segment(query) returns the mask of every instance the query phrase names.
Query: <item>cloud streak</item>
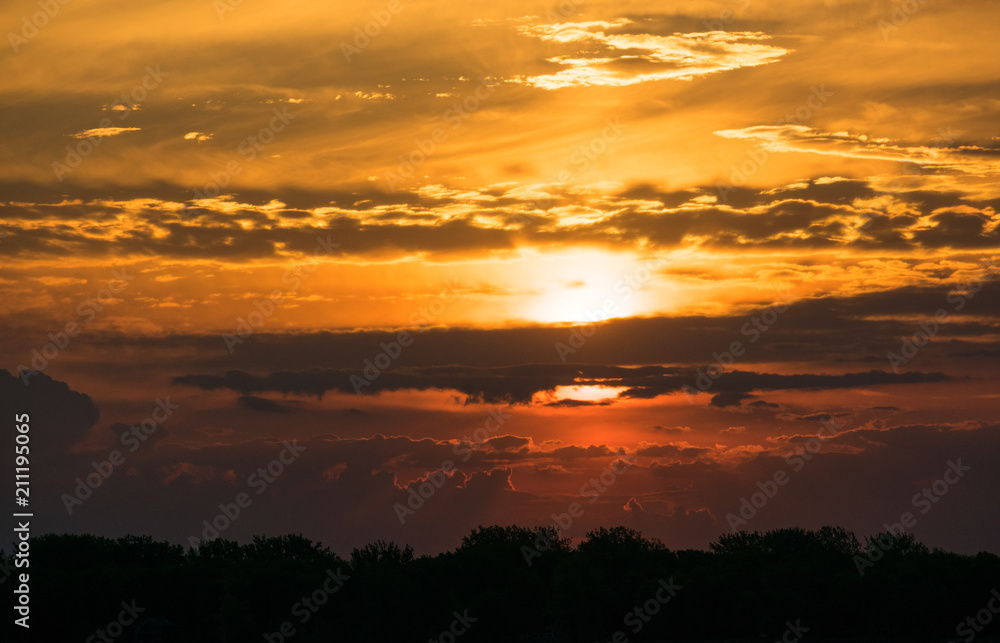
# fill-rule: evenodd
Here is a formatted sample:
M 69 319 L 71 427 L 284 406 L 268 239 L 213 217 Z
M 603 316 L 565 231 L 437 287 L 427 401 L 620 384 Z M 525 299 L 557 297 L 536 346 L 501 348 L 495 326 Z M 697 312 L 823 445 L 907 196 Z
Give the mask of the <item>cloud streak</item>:
M 93 138 L 104 138 L 116 136 L 127 132 L 140 131 L 141 128 L 135 127 L 103 127 L 99 128 L 90 129 L 75 133 L 73 137 L 78 139 Z
M 520 26 L 519 32 L 549 43 L 577 46 L 577 53 L 552 56 L 547 60 L 565 68 L 555 73 L 526 77 L 523 83 L 547 90 L 584 86 L 604 86 L 621 87 L 663 80 L 685 80 L 725 71 L 774 63 L 792 50 L 762 43 L 770 37 L 760 32 L 717 32 L 675 34 L 666 36 L 644 33 L 622 33 L 636 24 L 632 20 L 622 18 L 612 21 L 576 22 Z

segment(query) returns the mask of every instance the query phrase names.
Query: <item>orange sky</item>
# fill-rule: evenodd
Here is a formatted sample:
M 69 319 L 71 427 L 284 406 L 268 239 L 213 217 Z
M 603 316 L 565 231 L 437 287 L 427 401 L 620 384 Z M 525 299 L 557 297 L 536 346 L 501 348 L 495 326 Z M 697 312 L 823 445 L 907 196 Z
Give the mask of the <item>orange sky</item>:
M 825 496 L 802 520 L 875 530 L 946 447 L 997 458 L 996 380 L 1000 171 L 998 7 L 982 0 L 956 4 L 818 1 L 522 2 L 486 6 L 403 0 L 351 4 L 194 0 L 138 6 L 99 0 L 63 5 L 40 27 L 30 26 L 36 4 L 8 3 L 0 13 L 8 32 L 0 106 L 0 369 L 38 369 L 51 378 L 38 399 L 60 398 L 59 382 L 92 398 L 101 419 L 65 431 L 65 472 L 51 478 L 51 529 L 85 531 L 138 502 L 124 478 L 163 503 L 179 503 L 192 526 L 273 438 L 315 440 L 314 460 L 281 493 L 313 498 L 358 527 L 340 534 L 329 520 L 289 518 L 274 508 L 236 531 L 309 529 L 341 545 L 389 535 L 430 550 L 448 547 L 473 519 L 540 523 L 621 452 L 638 456 L 630 481 L 597 501 L 590 523 L 632 522 L 657 536 L 691 546 L 726 530 L 728 509 L 829 415 L 847 427 L 820 456 L 810 489 Z M 87 467 L 168 393 L 183 406 L 119 481 L 78 515 L 68 515 L 60 496 Z M 391 508 L 496 407 L 515 415 L 449 481 L 456 510 L 400 525 Z M 975 491 L 922 524 L 920 536 L 958 548 L 997 546 L 995 535 L 954 525 L 961 508 L 976 505 Z M 142 511 L 121 526 L 183 540 L 194 527 L 167 524 Z M 760 526 L 793 524 L 803 508 L 791 495 Z M 826 483 L 863 465 L 877 468 L 836 490 Z M 912 356 L 905 344 L 920 331 L 932 335 Z M 851 498 L 879 488 L 862 506 Z

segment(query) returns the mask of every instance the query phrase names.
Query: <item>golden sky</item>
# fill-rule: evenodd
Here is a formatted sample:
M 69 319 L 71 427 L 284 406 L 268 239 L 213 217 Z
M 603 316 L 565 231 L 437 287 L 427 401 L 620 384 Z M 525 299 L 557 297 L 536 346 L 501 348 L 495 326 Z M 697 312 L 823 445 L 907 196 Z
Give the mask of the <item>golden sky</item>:
M 59 383 L 91 398 L 101 418 L 67 431 L 67 476 L 52 480 L 53 529 L 87 531 L 140 500 L 121 479 L 76 515 L 67 515 L 60 494 L 164 395 L 183 406 L 127 471 L 132 484 L 164 502 L 181 502 L 190 525 L 167 525 L 140 511 L 128 526 L 183 540 L 270 439 L 298 438 L 316 445 L 292 489 L 360 525 L 331 537 L 332 522 L 265 511 L 234 535 L 262 526 L 312 531 L 342 546 L 386 535 L 432 550 L 450 547 L 472 520 L 542 523 L 620 452 L 638 456 L 630 480 L 597 502 L 588 524 L 629 521 L 658 537 L 694 547 L 728 528 L 726 513 L 797 444 L 821 430 L 820 417 L 839 418 L 847 428 L 818 455 L 824 466 L 754 528 L 793 523 L 807 488 L 828 495 L 801 520 L 873 531 L 932 473 L 944 444 L 997 459 L 997 434 L 998 251 L 1000 247 L 1000 53 L 993 33 L 1000 15 L 996 3 L 782 0 L 447 3 L 435 0 L 343 3 L 200 0 L 148 3 L 69 2 L 41 15 L 35 2 L 7 3 L 0 12 L 8 42 L 0 57 L 0 353 L 15 396 L 19 368 L 39 369 L 43 399 L 65 394 Z M 391 508 L 497 407 L 514 416 L 448 482 L 456 510 L 400 524 Z M 925 521 L 917 535 L 956 548 L 997 546 L 996 536 L 955 527 L 956 516 L 979 499 L 974 490 Z M 864 462 L 877 468 L 834 490 L 823 484 Z M 932 335 L 912 356 L 904 345 L 920 331 Z M 909 454 L 909 466 L 877 467 Z M 990 488 L 985 459 L 978 490 Z M 721 376 L 696 382 L 714 364 Z

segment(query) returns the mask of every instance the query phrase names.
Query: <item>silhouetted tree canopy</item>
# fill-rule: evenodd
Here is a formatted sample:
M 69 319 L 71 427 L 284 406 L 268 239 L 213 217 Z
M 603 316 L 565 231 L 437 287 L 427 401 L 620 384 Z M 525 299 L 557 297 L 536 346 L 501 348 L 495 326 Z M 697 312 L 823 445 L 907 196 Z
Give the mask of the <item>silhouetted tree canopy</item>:
M 862 640 L 961 640 L 956 628 L 982 614 L 1000 587 L 1000 557 L 984 552 L 971 557 L 928 548 L 907 534 L 878 533 L 863 539 L 839 527 L 728 533 L 710 544 L 709 550 L 673 550 L 629 527 L 594 529 L 575 546 L 551 527 L 477 526 L 452 552 L 416 557 L 411 546 L 380 540 L 353 550 L 348 561 L 302 535 L 256 536 L 247 544 L 217 538 L 187 549 L 140 535 L 114 539 L 85 535 L 42 535 L 31 540 L 32 640 L 84 641 L 116 620 L 126 607 L 138 608 L 138 617 L 124 627 L 118 641 L 297 641 L 438 641 L 444 632 L 463 630 L 454 640 L 494 642 L 534 640 L 567 641 L 611 641 L 619 631 L 630 641 L 757 639 L 781 640 L 791 623 L 809 628 L 809 638 L 852 637 Z M 18 581 L 11 554 L 0 552 L 0 577 L 9 589 Z M 999 614 L 988 626 L 975 622 L 979 639 L 998 633 Z M 7 618 L 0 639 L 14 641 L 23 633 Z

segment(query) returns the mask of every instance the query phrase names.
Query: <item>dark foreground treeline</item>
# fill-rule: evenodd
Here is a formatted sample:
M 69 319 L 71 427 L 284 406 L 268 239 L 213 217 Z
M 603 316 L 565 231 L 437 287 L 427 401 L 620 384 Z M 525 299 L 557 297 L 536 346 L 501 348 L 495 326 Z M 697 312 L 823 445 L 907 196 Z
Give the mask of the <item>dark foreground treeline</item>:
M 352 552 L 348 561 L 301 536 L 261 537 L 246 545 L 219 539 L 190 550 L 146 537 L 111 539 L 88 536 L 49 535 L 31 539 L 31 641 L 331 642 L 480 641 L 550 640 L 572 643 L 747 638 L 788 643 L 832 637 L 903 638 L 907 640 L 985 640 L 999 631 L 1000 590 L 1000 558 L 990 553 L 966 556 L 926 548 L 907 536 L 883 535 L 860 542 L 843 529 L 826 527 L 814 532 L 795 529 L 723 535 L 708 550 L 673 551 L 622 526 L 592 532 L 575 548 L 545 529 L 495 526 L 475 529 L 454 552 L 415 558 L 410 548 L 380 541 Z M 7 554 L 0 562 L 5 596 L 13 597 L 18 573 Z M 9 615 L 0 631 L 1 640 L 25 640 Z

